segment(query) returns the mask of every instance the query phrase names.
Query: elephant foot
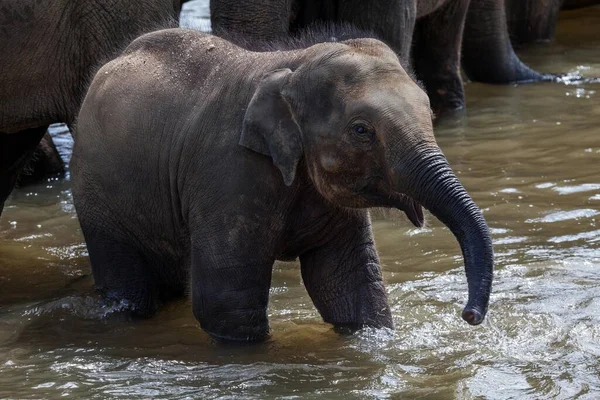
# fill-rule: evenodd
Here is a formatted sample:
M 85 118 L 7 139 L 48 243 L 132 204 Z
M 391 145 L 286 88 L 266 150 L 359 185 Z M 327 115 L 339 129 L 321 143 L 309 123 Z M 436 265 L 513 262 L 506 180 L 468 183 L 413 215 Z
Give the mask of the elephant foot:
M 514 60 L 510 63 L 504 64 L 499 63 L 495 65 L 474 64 L 471 59 L 463 58 L 463 66 L 468 77 L 472 81 L 491 84 L 515 84 L 541 82 L 550 82 L 558 80 L 558 76 L 551 74 L 542 74 L 530 68 L 518 60 Z
M 458 73 L 451 73 L 441 74 L 428 68 L 421 64 L 420 78 L 423 82 L 430 100 L 430 106 L 436 118 L 448 115 L 454 115 L 466 109 L 466 103 L 463 83 Z M 451 65 L 448 70 L 452 70 Z
M 103 298 L 111 304 L 119 304 L 123 312 L 127 313 L 127 315 L 134 319 L 147 319 L 155 315 L 158 310 L 160 305 L 156 298 L 157 296 L 144 288 L 136 289 L 135 288 L 125 293 L 122 289 L 116 290 L 107 290 L 97 286 L 98 291 L 102 294 Z
M 351 333 L 364 327 L 393 329 L 394 327 L 391 312 L 387 304 L 384 287 L 382 282 L 369 282 L 361 285 L 355 292 L 331 299 L 318 299 L 313 295 L 316 305 L 322 316 L 324 321 L 333 325 L 335 330 L 341 333 Z
M 244 246 L 227 240 L 220 240 L 210 252 L 205 251 L 208 246 L 195 246 L 192 252 L 191 292 L 193 312 L 202 329 L 218 341 L 229 342 L 258 342 L 266 340 L 269 336 L 269 326 L 267 312 L 273 262 L 269 255 L 262 259 L 252 258 L 251 251 L 257 247 L 249 243 L 253 238 L 249 237 Z M 209 233 L 197 232 L 191 235 L 196 238 L 209 237 Z M 221 237 L 225 233 L 218 233 L 215 237 Z
M 460 113 L 465 110 L 465 101 L 464 92 L 462 86 L 458 89 L 450 90 L 440 86 L 438 89 L 428 90 L 432 110 L 437 118 Z
M 90 258 L 95 287 L 101 292 L 104 298 L 123 305 L 124 309 L 128 310 L 131 316 L 137 318 L 147 318 L 152 316 L 157 312 L 161 302 L 161 291 L 162 281 L 158 281 L 148 265 L 146 255 L 139 250 L 138 244 L 130 241 L 126 234 L 117 228 L 111 228 L 110 210 L 104 208 L 100 202 L 95 202 L 91 205 L 84 205 L 75 198 L 75 203 Z
M 525 67 L 528 71 L 524 71 L 511 80 L 506 82 L 499 82 L 502 83 L 515 83 L 520 84 L 525 83 L 548 82 L 561 82 L 561 76 L 553 74 L 541 73 L 527 67 Z
M 225 312 L 221 312 L 212 316 L 203 315 L 199 320 L 203 330 L 216 340 L 220 342 L 259 342 L 264 341 L 269 338 L 269 327 L 267 318 L 266 309 L 258 310 L 233 310 Z
M 337 324 L 339 325 L 334 325 L 334 332 L 335 332 L 340 335 L 347 336 L 351 335 L 362 329 L 366 327 L 366 325 L 360 324 Z

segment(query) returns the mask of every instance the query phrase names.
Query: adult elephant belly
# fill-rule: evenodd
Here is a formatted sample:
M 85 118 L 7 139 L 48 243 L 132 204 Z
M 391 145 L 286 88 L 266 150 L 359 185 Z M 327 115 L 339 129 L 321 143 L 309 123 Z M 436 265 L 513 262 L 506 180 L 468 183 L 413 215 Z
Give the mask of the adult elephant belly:
M 24 130 L 38 127 L 55 122 L 59 112 L 57 104 L 61 104 L 63 95 L 60 89 L 69 83 L 68 74 L 57 74 L 60 68 L 64 58 L 59 45 L 61 41 L 59 35 L 55 34 L 61 27 L 57 24 L 46 23 L 48 32 L 35 29 L 35 24 L 46 22 L 35 13 L 30 22 L 5 26 L 4 29 L 14 29 L 6 34 L 0 34 L 0 48 L 3 54 L 0 58 L 0 132 L 15 134 Z M 52 46 L 44 46 L 43 43 L 56 43 Z M 38 12 L 43 15 L 43 9 Z
M 417 4 L 417 18 L 420 18 L 424 16 L 428 15 L 432 13 L 449 0 L 420 0 Z

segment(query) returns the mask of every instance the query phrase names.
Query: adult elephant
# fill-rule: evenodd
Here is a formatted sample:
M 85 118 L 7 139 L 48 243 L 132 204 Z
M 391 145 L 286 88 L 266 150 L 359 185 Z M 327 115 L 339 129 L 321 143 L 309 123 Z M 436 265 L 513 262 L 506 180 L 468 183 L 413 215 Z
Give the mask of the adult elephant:
M 0 47 L 2 54 L 0 58 L 0 215 L 5 201 L 11 192 L 21 170 L 35 150 L 50 124 L 61 122 L 72 126 L 93 71 L 104 61 L 111 58 L 134 38 L 143 33 L 172 24 L 178 18 L 181 0 L 145 0 L 137 2 L 126 0 L 5 0 L 0 5 Z
M 218 37 L 190 30 L 174 29 L 147 34 L 134 41 L 120 57 L 105 65 L 94 77 L 79 114 L 72 165 L 73 199 L 88 247 L 96 285 L 108 294 L 127 301 L 138 315 L 152 316 L 161 302 L 172 296 L 191 292 L 193 311 L 204 330 L 221 339 L 262 340 L 268 333 L 267 306 L 273 261 L 300 258 L 303 283 L 324 320 L 339 327 L 393 327 L 366 207 L 393 207 L 403 210 L 416 227 L 423 224 L 422 204 L 452 231 L 462 247 L 470 296 L 462 315 L 469 324 L 480 324 L 486 314 L 492 282 L 493 258 L 490 234 L 482 214 L 458 180 L 434 139 L 429 98 L 404 70 L 394 52 L 378 40 L 363 38 L 282 51 L 250 52 Z
M 506 10 L 509 30 L 512 43 L 517 46 L 550 41 L 554 39 L 558 15 L 564 0 L 506 0 Z
M 537 81 L 551 78 L 536 72 L 524 65 L 514 53 L 507 30 L 504 0 L 325 0 L 211 0 L 211 21 L 215 33 L 232 37 L 238 36 L 251 45 L 253 40 L 276 40 L 296 30 L 319 20 L 347 22 L 374 33 L 390 46 L 405 62 L 410 59 L 411 45 L 414 50 L 412 57 L 417 76 L 425 83 L 434 111 L 438 114 L 465 107 L 463 84 L 460 73 L 462 43 L 462 64 L 468 77 L 473 80 L 491 83 L 508 83 Z
M 600 4 L 600 0 L 506 0 L 506 6 L 509 29 L 512 43 L 516 46 L 547 42 L 554 40 L 557 21 L 560 9 L 569 10 L 592 6 Z

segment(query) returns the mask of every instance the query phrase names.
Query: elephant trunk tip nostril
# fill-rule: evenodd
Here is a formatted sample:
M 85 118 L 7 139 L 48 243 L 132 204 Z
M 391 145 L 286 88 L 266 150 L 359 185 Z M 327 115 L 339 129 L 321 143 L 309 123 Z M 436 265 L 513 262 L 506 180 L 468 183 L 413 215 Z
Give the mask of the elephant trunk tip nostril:
M 484 319 L 484 315 L 477 310 L 473 308 L 465 308 L 462 313 L 462 318 L 468 323 L 473 326 L 478 325 L 482 323 Z

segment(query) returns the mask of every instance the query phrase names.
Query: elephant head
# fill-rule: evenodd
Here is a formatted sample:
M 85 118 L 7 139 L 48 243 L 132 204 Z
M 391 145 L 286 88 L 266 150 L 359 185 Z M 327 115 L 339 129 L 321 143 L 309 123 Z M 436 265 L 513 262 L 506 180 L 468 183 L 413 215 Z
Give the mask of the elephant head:
M 299 168 L 304 168 L 319 193 L 332 204 L 345 207 L 394 207 L 404 211 L 414 226 L 421 227 L 424 221 L 422 206 L 426 208 L 453 232 L 460 244 L 464 258 L 470 298 L 461 316 L 470 324 L 476 325 L 482 322 L 487 311 L 493 275 L 493 254 L 489 230 L 481 212 L 456 177 L 434 139 L 431 111 L 427 95 L 403 69 L 394 53 L 382 43 L 373 39 L 355 39 L 339 43 L 318 44 L 305 50 L 304 58 L 295 70 L 285 69 L 274 70 L 263 77 L 246 110 L 240 144 L 270 157 L 281 172 L 286 185 L 292 185 Z

